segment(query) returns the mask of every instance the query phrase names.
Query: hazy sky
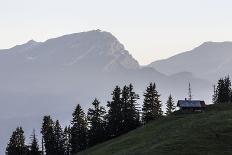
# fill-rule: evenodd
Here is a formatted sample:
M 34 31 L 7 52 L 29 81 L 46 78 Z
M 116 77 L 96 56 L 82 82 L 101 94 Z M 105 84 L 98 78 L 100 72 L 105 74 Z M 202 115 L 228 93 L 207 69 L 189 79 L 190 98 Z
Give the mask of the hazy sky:
M 0 0 L 0 49 L 8 48 L 25 42 L 31 39 L 38 41 L 44 41 L 49 38 L 60 36 L 64 34 L 79 32 L 95 29 L 99 29 L 111 32 L 119 39 L 136 59 L 142 64 L 147 64 L 155 60 L 168 57 L 177 53 L 192 49 L 197 46 L 206 41 L 232 41 L 232 0 Z

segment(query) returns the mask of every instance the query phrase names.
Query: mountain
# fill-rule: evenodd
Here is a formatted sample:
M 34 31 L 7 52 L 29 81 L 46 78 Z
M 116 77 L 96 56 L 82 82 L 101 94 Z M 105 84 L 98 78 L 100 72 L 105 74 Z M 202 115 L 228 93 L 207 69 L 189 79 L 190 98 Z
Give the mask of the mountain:
M 110 71 L 119 69 L 123 68 L 128 69 L 138 69 L 139 65 L 137 61 L 126 51 L 121 43 L 111 34 L 106 32 L 102 32 L 99 30 L 94 30 L 96 31 L 85 32 L 63 36 L 58 38 L 50 39 L 43 43 L 38 43 L 32 40 L 23 45 L 19 45 L 7 50 L 0 51 L 1 64 L 9 63 L 9 61 L 14 60 L 11 63 L 12 66 L 23 67 L 30 69 L 36 67 L 50 66 L 48 68 L 60 68 L 58 69 L 66 68 L 77 67 L 83 64 L 87 67 L 91 67 L 91 69 L 103 71 Z M 88 63 L 85 62 L 88 61 Z
M 207 111 L 203 113 L 193 114 L 177 114 L 154 121 L 142 127 L 116 138 L 95 146 L 77 154 L 78 155 L 119 155 L 123 154 L 130 155 L 139 155 L 143 154 L 150 155 L 200 155 L 206 154 L 215 155 L 221 154 L 226 155 L 230 155 L 232 150 L 231 146 L 232 144 L 231 137 L 232 139 L 232 132 L 231 130 L 232 126 L 231 122 L 232 112 L 232 106 L 227 104 L 228 105 L 215 105 L 207 107 Z
M 18 45 L 9 49 L 0 50 L 0 122 L 1 126 L 0 135 L 5 135 L 0 138 L 0 154 L 2 154 L 10 135 L 14 128 L 19 125 L 24 127 L 27 136 L 32 133 L 31 129 L 35 128 L 39 130 L 43 115 L 52 115 L 55 119 L 59 119 L 64 125 L 70 122 L 72 111 L 78 102 L 86 109 L 91 105 L 92 100 L 96 97 L 105 105 L 111 98 L 110 94 L 116 85 L 122 86 L 131 83 L 135 85 L 135 91 L 139 93 L 141 98 L 140 103 L 142 103 L 142 96 L 145 89 L 149 82 L 156 82 L 159 91 L 164 102 L 170 93 L 177 99 L 186 97 L 187 93 L 188 82 L 191 82 L 194 97 L 210 101 L 211 95 L 211 84 L 206 81 L 187 73 L 168 76 L 150 67 L 141 67 L 139 64 L 116 38 L 111 33 L 98 30 L 71 34 L 48 40 L 44 42 L 37 42 L 32 40 L 22 45 Z
M 232 75 L 232 71 L 230 66 L 232 66 L 232 42 L 206 42 L 204 43 L 198 47 L 194 48 L 193 50 L 178 54 L 167 59 L 156 61 L 150 64 L 149 67 L 152 67 L 156 69 L 160 72 L 168 75 L 175 74 L 181 72 L 189 72 L 193 73 L 196 77 L 201 78 L 203 78 L 207 80 L 215 82 L 218 78 L 228 75 Z

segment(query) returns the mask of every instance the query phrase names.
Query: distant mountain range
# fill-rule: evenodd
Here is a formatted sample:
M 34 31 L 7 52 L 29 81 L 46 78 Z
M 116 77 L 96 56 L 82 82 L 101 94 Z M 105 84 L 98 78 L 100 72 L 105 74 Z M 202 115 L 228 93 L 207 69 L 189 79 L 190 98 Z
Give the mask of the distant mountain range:
M 164 104 L 170 92 L 176 99 L 184 99 L 187 95 L 188 83 L 191 82 L 193 93 L 193 98 L 204 99 L 209 103 L 211 99 L 212 89 L 212 79 L 219 77 L 221 75 L 230 73 L 229 67 L 232 59 L 232 53 L 229 52 L 232 47 L 231 42 L 219 43 L 208 42 L 193 50 L 173 57 L 166 60 L 157 61 L 148 66 L 142 67 L 123 46 L 111 33 L 98 30 L 71 34 L 48 40 L 44 42 L 36 42 L 32 40 L 22 45 L 18 45 L 9 49 L 0 50 L 0 122 L 1 126 L 0 135 L 6 135 L 0 138 L 0 154 L 1 154 L 12 131 L 17 125 L 21 125 L 25 128 L 26 134 L 30 134 L 32 128 L 40 129 L 41 119 L 43 115 L 50 114 L 64 123 L 70 121 L 72 111 L 76 104 L 80 103 L 86 110 L 90 105 L 95 96 L 100 99 L 104 105 L 111 99 L 110 93 L 116 85 L 122 86 L 130 83 L 134 84 L 136 91 L 140 94 L 141 98 L 140 103 L 142 103 L 142 95 L 149 82 L 156 82 L 159 91 Z
M 194 49 L 174 56 L 164 60 L 162 60 L 156 61 L 147 66 L 154 68 L 160 72 L 168 75 L 175 74 L 181 72 L 190 72 L 195 76 L 199 78 L 201 78 L 214 82 L 219 78 L 224 76 L 231 75 L 232 75 L 232 68 L 231 70 L 232 62 L 232 42 L 206 42 Z

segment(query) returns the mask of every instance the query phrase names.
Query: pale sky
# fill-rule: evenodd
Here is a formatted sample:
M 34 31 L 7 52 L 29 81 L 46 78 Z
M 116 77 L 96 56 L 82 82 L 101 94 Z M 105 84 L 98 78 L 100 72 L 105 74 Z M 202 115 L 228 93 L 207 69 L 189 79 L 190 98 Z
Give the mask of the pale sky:
M 148 64 L 155 60 L 165 58 L 184 51 L 189 50 L 197 46 L 206 41 L 232 41 L 232 0 L 0 0 L 0 49 L 8 48 L 17 44 L 21 44 L 33 39 L 37 41 L 44 41 L 50 38 L 57 37 L 66 34 L 98 29 L 110 32 L 118 38 L 120 42 L 124 44 L 126 49 L 143 65 Z

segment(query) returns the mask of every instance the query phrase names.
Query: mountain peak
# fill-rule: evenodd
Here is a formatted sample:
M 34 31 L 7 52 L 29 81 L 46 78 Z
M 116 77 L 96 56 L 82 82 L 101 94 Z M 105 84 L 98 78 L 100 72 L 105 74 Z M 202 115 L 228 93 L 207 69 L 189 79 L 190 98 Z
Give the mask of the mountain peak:
M 30 40 L 25 44 L 33 44 L 37 43 L 35 40 L 32 39 Z
M 37 63 L 46 64 L 52 66 L 58 65 L 63 66 L 89 66 L 90 68 L 94 68 L 105 71 L 119 70 L 123 68 L 126 69 L 137 69 L 140 67 L 139 64 L 130 54 L 118 40 L 118 39 L 109 32 L 104 31 L 97 29 L 99 30 L 95 30 L 77 33 L 70 34 L 55 38 L 50 39 L 44 42 L 39 43 L 33 40 L 31 40 L 26 43 L 22 45 L 15 46 L 13 49 L 14 52 L 19 54 L 23 59 L 28 58 L 37 58 Z

